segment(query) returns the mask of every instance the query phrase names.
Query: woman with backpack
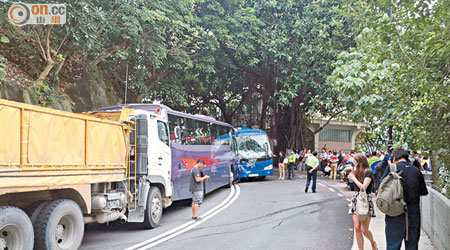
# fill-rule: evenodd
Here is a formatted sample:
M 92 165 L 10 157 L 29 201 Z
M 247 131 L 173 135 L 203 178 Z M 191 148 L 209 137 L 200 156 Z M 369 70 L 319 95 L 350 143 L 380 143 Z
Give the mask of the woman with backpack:
M 374 210 L 374 205 L 370 193 L 372 192 L 374 183 L 374 175 L 368 163 L 366 156 L 362 153 L 359 153 L 354 156 L 354 163 L 356 167 L 356 170 L 350 174 L 348 178 L 352 179 L 356 186 L 356 191 L 352 198 L 350 205 L 349 214 L 352 214 L 352 218 L 358 247 L 359 250 L 364 250 L 364 241 L 363 234 L 371 243 L 372 249 L 377 249 L 377 245 L 369 228 L 371 217 L 375 217 Z M 366 205 L 368 210 L 360 209 L 358 207 L 357 202 L 361 202 L 360 207 Z M 359 192 L 366 192 L 366 195 Z M 362 204 L 367 203 L 369 204 Z

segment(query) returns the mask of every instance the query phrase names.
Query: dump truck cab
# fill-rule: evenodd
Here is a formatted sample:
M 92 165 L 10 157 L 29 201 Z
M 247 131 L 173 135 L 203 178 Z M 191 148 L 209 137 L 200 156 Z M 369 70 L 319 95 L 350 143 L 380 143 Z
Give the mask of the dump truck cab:
M 134 117 L 130 118 L 136 120 L 136 129 L 130 135 L 132 146 L 134 141 L 132 138 L 136 132 L 136 146 L 135 161 L 131 160 L 130 163 L 131 174 L 133 175 L 134 164 L 136 164 L 136 175 L 141 176 L 145 176 L 148 181 L 152 184 L 160 186 L 162 194 L 166 199 L 163 206 L 166 207 L 171 203 L 170 199 L 173 195 L 173 191 L 171 183 L 171 152 L 167 121 L 167 115 L 160 110 L 154 112 L 141 110 L 138 109 L 134 111 Z M 131 159 L 133 159 L 133 145 L 131 151 Z
M 104 108 L 95 113 L 98 115 L 104 116 L 108 114 L 120 114 L 124 108 L 133 109 L 128 118 L 133 123 L 131 132 L 129 135 L 129 170 L 126 182 L 127 188 L 133 195 L 127 216 L 127 222 L 133 222 L 144 223 L 145 227 L 152 228 L 158 226 L 162 215 L 162 210 L 172 204 L 173 198 L 173 186 L 171 182 L 171 154 L 170 141 L 167 120 L 167 115 L 164 109 L 158 108 L 147 110 L 140 109 L 138 104 L 131 104 Z

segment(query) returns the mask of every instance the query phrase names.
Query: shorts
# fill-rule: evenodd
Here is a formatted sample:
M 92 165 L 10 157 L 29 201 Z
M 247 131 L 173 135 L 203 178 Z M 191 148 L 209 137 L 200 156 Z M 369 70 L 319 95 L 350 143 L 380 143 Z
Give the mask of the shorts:
M 203 200 L 203 191 L 196 191 L 192 193 L 192 199 L 193 203 L 197 204 L 201 204 Z

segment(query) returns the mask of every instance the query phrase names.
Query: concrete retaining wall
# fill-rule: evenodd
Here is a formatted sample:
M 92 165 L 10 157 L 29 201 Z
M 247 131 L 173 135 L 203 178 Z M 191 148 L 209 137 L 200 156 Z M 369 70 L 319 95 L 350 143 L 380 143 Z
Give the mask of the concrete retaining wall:
M 431 239 L 434 245 L 440 250 L 450 250 L 450 200 L 432 188 L 428 188 L 429 194 L 421 198 L 421 206 L 422 226 L 423 230 L 427 232 Z

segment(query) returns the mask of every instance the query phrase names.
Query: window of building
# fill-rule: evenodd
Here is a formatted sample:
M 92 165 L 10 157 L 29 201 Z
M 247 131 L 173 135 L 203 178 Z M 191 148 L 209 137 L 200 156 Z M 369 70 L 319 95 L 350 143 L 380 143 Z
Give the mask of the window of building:
M 320 132 L 319 137 L 319 141 L 327 141 L 346 142 L 350 142 L 350 131 L 348 130 L 328 129 L 327 130 L 326 128 L 321 131 Z

